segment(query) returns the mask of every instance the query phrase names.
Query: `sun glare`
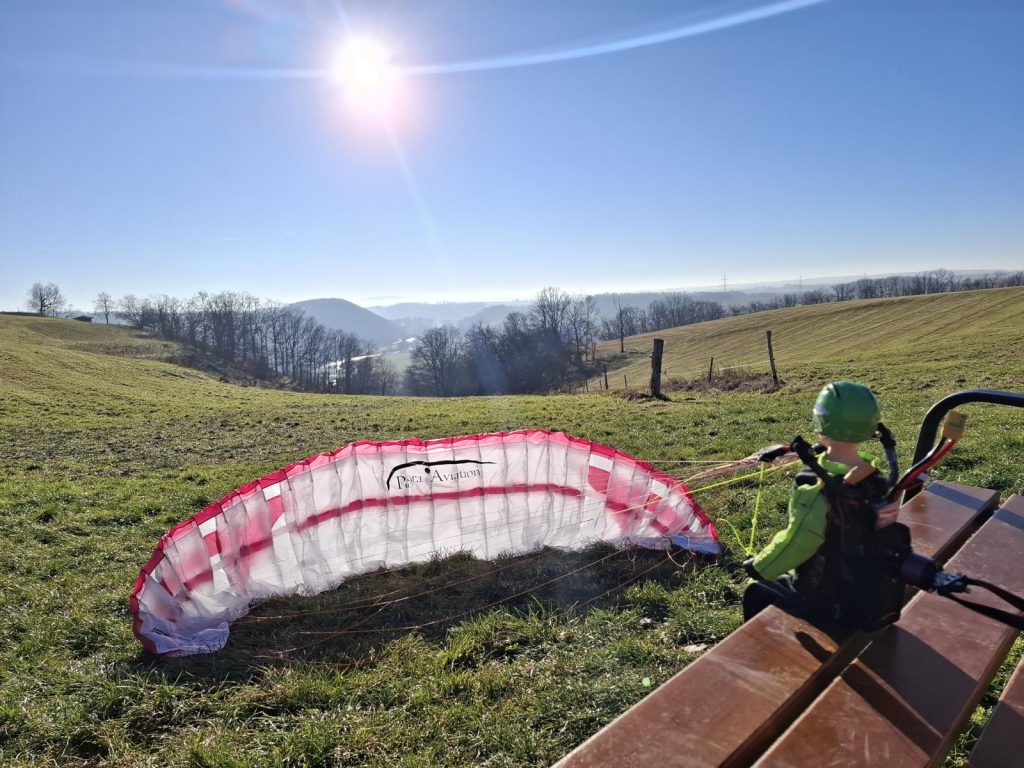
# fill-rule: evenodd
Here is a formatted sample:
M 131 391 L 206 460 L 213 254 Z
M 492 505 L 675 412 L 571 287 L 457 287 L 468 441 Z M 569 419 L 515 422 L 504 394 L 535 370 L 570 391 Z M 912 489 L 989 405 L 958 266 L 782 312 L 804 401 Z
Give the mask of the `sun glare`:
M 396 70 L 391 61 L 391 52 L 377 41 L 369 38 L 355 38 L 343 44 L 338 53 L 333 69 L 335 80 L 345 89 L 347 102 L 357 111 L 381 114 L 394 109 L 397 81 Z

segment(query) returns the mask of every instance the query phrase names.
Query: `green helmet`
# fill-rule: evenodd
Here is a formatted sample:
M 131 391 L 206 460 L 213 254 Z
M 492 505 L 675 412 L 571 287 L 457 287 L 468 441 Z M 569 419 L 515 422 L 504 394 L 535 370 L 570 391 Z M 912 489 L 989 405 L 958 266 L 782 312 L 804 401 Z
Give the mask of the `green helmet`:
M 813 426 L 815 431 L 833 439 L 845 442 L 860 442 L 869 438 L 874 434 L 881 417 L 880 408 L 875 396 L 867 386 L 849 381 L 838 381 L 827 384 L 820 392 L 813 408 Z

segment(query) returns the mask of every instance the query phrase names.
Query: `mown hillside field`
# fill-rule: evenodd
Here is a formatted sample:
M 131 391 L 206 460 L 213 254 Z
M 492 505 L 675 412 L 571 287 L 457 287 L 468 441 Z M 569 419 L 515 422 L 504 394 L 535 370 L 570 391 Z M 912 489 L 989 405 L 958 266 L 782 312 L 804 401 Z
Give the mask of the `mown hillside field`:
M 716 377 L 722 370 L 769 371 L 766 331 L 772 330 L 774 354 L 781 379 L 796 380 L 803 376 L 828 375 L 837 364 L 848 374 L 876 378 L 879 359 L 902 368 L 905 376 L 919 377 L 918 386 L 937 384 L 963 361 L 965 351 L 983 347 L 993 361 L 1020 355 L 1024 309 L 1024 289 L 1015 288 L 845 302 L 768 311 L 630 337 L 625 342 L 626 356 L 621 358 L 619 340 L 604 342 L 598 347 L 598 357 L 618 357 L 618 370 L 608 378 L 611 389 L 646 386 L 650 378 L 650 353 L 654 337 L 666 340 L 662 368 L 667 379 L 706 377 L 713 357 Z M 961 372 L 966 381 L 971 373 Z
M 234 488 L 283 465 L 352 441 L 429 437 L 535 427 L 563 431 L 615 446 L 676 474 L 691 461 L 735 459 L 809 429 L 809 409 L 823 381 L 852 376 L 875 387 L 907 462 L 920 420 L 931 403 L 954 390 L 979 387 L 1024 391 L 1024 288 L 782 310 L 659 333 L 666 341 L 666 369 L 700 369 L 712 354 L 734 364 L 756 360 L 765 327 L 775 330 L 783 386 L 778 392 L 673 392 L 669 401 L 629 398 L 617 394 L 447 399 L 383 398 L 301 394 L 233 385 L 174 363 L 176 348 L 122 329 L 52 319 L 0 316 L 0 510 L 0 765 L 543 766 L 554 761 L 737 626 L 743 579 L 734 568 L 751 542 L 762 545 L 783 522 L 790 474 L 782 472 L 697 492 L 698 500 L 718 524 L 725 553 L 716 559 L 655 552 L 553 552 L 487 563 L 456 556 L 397 572 L 361 578 L 325 596 L 272 601 L 237 623 L 223 653 L 160 661 L 145 656 L 131 631 L 127 600 L 137 574 L 163 532 Z M 1024 492 L 1024 412 L 970 405 L 967 437 L 934 475 L 1009 492 Z M 378 632 L 333 637 L 320 634 L 357 625 Z M 751 534 L 752 513 L 761 488 L 759 525 Z M 650 339 L 636 338 L 626 344 L 646 354 Z M 637 357 L 637 381 L 645 380 L 647 360 Z M 421 630 L 383 631 L 420 623 Z

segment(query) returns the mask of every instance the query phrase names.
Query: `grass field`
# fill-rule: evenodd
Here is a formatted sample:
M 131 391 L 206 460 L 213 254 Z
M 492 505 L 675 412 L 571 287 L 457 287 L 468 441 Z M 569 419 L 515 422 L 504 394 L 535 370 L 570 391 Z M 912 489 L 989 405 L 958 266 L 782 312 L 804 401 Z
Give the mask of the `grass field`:
M 846 302 L 763 312 L 626 338 L 625 356 L 619 355 L 619 341 L 602 342 L 598 349 L 598 357 L 618 357 L 615 373 L 608 378 L 611 389 L 646 387 L 650 378 L 650 356 L 653 338 L 666 340 L 662 369 L 667 378 L 706 377 L 713 356 L 716 370 L 733 368 L 761 372 L 769 371 L 765 330 L 772 330 L 774 352 L 781 379 L 812 375 L 819 369 L 824 376 L 835 364 L 844 366 L 843 371 L 870 379 L 876 374 L 879 357 L 899 361 L 908 371 L 919 377 L 918 386 L 957 380 L 945 378 L 963 361 L 964 352 L 984 344 L 986 354 L 994 361 L 1019 355 L 1024 309 L 1024 289 L 1016 288 Z
M 272 601 L 235 625 L 229 645 L 221 654 L 162 662 L 145 657 L 131 633 L 127 602 L 136 575 L 162 533 L 235 487 L 285 464 L 357 439 L 397 439 L 536 427 L 560 430 L 616 446 L 674 473 L 680 460 L 734 459 L 808 429 L 809 408 L 822 381 L 851 375 L 875 386 L 907 460 L 922 415 L 935 399 L 959 388 L 986 387 L 1024 391 L 1024 288 L 780 311 L 666 332 L 668 369 L 706 366 L 709 355 L 754 356 L 766 326 L 775 330 L 784 386 L 774 393 L 675 393 L 670 401 L 630 400 L 616 395 L 435 399 L 321 396 L 239 387 L 173 364 L 176 348 L 121 328 L 0 315 L 0 510 L 6 523 L 0 546 L 0 765 L 196 765 L 532 766 L 549 764 L 737 626 L 743 580 L 734 569 L 750 534 L 756 479 L 697 493 L 714 520 L 732 523 L 739 538 L 720 525 L 724 553 L 718 560 L 666 559 L 663 553 L 555 552 L 489 564 L 458 556 L 393 573 L 361 578 L 325 596 Z M 1024 413 L 972 405 L 966 438 L 936 474 L 940 478 L 1024 493 Z M 312 644 L 308 633 L 349 626 L 351 606 L 377 606 L 385 595 L 427 593 L 379 612 L 358 612 L 360 626 L 376 629 L 422 623 L 477 609 L 522 591 L 522 596 L 458 622 L 442 622 L 416 632 L 382 632 Z M 785 473 L 764 483 L 757 545 L 783 522 L 789 481 Z M 646 351 L 649 340 L 627 342 Z

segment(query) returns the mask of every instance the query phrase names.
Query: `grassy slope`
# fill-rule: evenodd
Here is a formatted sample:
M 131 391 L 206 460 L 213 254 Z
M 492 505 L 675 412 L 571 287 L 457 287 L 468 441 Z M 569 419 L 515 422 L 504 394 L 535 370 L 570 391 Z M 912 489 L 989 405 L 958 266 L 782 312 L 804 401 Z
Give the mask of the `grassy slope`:
M 129 628 L 127 596 L 139 567 L 167 528 L 238 485 L 298 458 L 358 439 L 383 439 L 531 427 L 559 429 L 608 443 L 647 459 L 735 458 L 806 428 L 809 406 L 822 380 L 851 374 L 871 382 L 882 395 L 888 419 L 906 450 L 929 403 L 955 388 L 979 386 L 1024 390 L 1024 360 L 1006 345 L 1024 336 L 1021 289 L 903 300 L 913 335 L 893 315 L 880 319 L 904 339 L 897 348 L 863 344 L 856 352 L 808 353 L 806 362 L 782 351 L 797 328 L 784 312 L 769 316 L 778 333 L 787 386 L 774 394 L 678 395 L 673 402 L 630 402 L 611 395 L 446 400 L 320 396 L 235 387 L 161 361 L 174 350 L 121 329 L 34 318 L 0 317 L 0 511 L 9 525 L 0 543 L 0 764 L 382 765 L 547 765 L 735 626 L 740 579 L 712 563 L 662 569 L 599 602 L 596 610 L 573 612 L 566 607 L 621 583 L 658 562 L 651 554 L 616 560 L 476 618 L 423 631 L 332 641 L 307 652 L 288 652 L 315 631 L 346 626 L 342 614 L 264 623 L 240 622 L 225 653 L 203 658 L 156 663 L 142 656 Z M 492 566 L 458 558 L 398 574 L 367 578 L 320 598 L 284 601 L 256 612 L 268 616 L 311 608 L 335 610 L 400 588 L 411 592 L 485 574 L 465 587 L 438 592 L 366 619 L 371 627 L 417 623 L 482 605 L 553 577 L 602 554 L 550 556 L 486 576 Z M 972 406 L 969 435 L 938 476 L 1016 492 L 1024 491 L 1018 455 L 1024 447 L 1022 414 Z M 713 517 L 731 521 L 746 539 L 757 486 L 748 482 L 698 495 Z M 783 521 L 787 482 L 781 479 L 764 486 L 759 544 Z M 854 304 L 792 311 L 823 335 L 844 340 L 847 331 L 830 327 L 830 313 L 853 320 Z M 758 331 L 753 317 L 678 332 L 713 334 L 717 348 L 740 349 L 740 341 L 714 328 Z M 857 337 L 879 338 L 877 305 L 869 302 Z M 742 547 L 723 529 L 724 565 L 733 562 Z M 908 350 L 917 337 L 916 359 L 898 366 L 890 354 Z M 693 337 L 686 344 L 695 360 L 709 356 Z
M 693 377 L 706 374 L 711 356 L 718 367 L 743 366 L 755 371 L 769 370 L 765 331 L 772 330 L 774 351 L 781 378 L 785 379 L 841 364 L 870 378 L 881 354 L 912 364 L 919 355 L 924 367 L 914 367 L 929 381 L 958 367 L 963 358 L 963 346 L 973 350 L 984 344 L 985 354 L 994 360 L 1018 355 L 1024 311 L 1024 289 L 1017 288 L 859 301 L 778 310 L 666 330 L 627 338 L 625 365 L 610 378 L 610 386 L 622 388 L 624 373 L 632 387 L 645 386 L 650 377 L 650 341 L 656 337 L 665 339 L 663 370 L 671 377 Z M 609 356 L 619 351 L 618 341 L 600 344 L 598 356 Z

